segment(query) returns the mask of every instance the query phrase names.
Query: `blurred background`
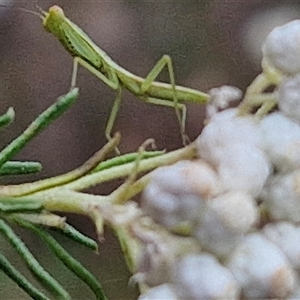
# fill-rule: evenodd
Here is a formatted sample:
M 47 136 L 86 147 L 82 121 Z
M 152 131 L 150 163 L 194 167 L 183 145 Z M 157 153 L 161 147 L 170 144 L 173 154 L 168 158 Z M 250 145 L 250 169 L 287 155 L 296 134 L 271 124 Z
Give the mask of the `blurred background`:
M 170 0 L 166 1 L 100 1 L 19 1 L 0 1 L 2 5 L 36 10 L 35 3 L 45 10 L 55 4 L 62 6 L 67 16 L 78 25 L 105 51 L 119 64 L 135 74 L 145 77 L 161 56 L 167 54 L 172 56 L 177 84 L 197 89 L 205 92 L 214 87 L 225 85 L 234 85 L 244 90 L 260 71 L 261 45 L 268 32 L 274 27 L 299 17 L 300 7 L 299 1 L 242 1 L 207 1 Z M 11 126 L 1 132 L 1 148 L 24 130 L 35 117 L 53 103 L 59 95 L 66 93 L 70 87 L 72 68 L 72 58 L 52 35 L 46 32 L 37 16 L 8 7 L 0 7 L 0 92 L 1 114 L 10 106 L 14 106 L 16 113 L 16 120 Z M 40 174 L 26 179 L 31 180 L 61 174 L 79 166 L 105 143 L 104 130 L 116 93 L 83 68 L 79 68 L 77 85 L 80 89 L 80 98 L 70 110 L 30 143 L 16 158 L 22 160 L 36 160 L 42 162 L 44 169 Z M 182 146 L 177 119 L 172 109 L 143 103 L 128 92 L 124 92 L 123 102 L 113 131 L 120 131 L 123 138 L 120 148 L 123 153 L 135 151 L 144 140 L 150 137 L 154 138 L 159 149 L 173 150 Z M 130 275 L 127 271 L 117 242 L 108 230 L 105 243 L 100 246 L 100 254 L 96 255 L 66 240 L 61 240 L 64 246 L 88 267 L 99 279 L 110 299 L 136 299 L 138 294 L 136 288 L 127 285 Z M 31 250 L 40 258 L 43 265 L 53 273 L 57 279 L 67 286 L 75 299 L 92 299 L 92 293 L 51 256 L 44 245 L 35 237 L 20 231 Z M 193 141 L 201 131 L 205 109 L 200 104 L 188 104 L 187 133 Z M 0 299 L 30 299 L 12 282 L 0 273 Z M 86 217 L 68 216 L 69 222 L 90 236 L 95 237 L 92 223 Z M 8 253 L 18 266 L 22 264 L 2 239 L 0 248 Z M 93 192 L 101 194 L 110 193 L 112 186 L 98 186 Z M 169 82 L 166 70 L 158 79 Z

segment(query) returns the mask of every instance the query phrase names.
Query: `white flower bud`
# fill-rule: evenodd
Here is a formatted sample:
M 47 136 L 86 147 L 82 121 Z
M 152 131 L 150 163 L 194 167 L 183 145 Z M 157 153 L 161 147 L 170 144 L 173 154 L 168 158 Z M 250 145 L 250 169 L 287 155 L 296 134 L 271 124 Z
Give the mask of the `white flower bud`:
M 239 144 L 235 143 L 230 146 L 224 147 L 222 155 L 219 156 L 220 160 L 217 170 L 221 181 L 222 181 L 224 190 L 229 191 L 243 190 L 256 197 L 259 194 L 271 172 L 271 165 L 266 154 L 258 148 L 243 143 Z
M 292 77 L 288 77 L 282 82 L 281 83 L 278 88 L 278 101 L 279 99 L 278 105 L 280 110 L 288 117 L 292 119 L 299 124 L 300 122 L 300 96 L 299 98 L 300 92 L 300 74 L 295 75 L 297 76 Z
M 216 195 L 219 191 L 221 185 L 214 170 L 206 162 L 200 161 L 182 161 L 172 166 L 161 167 L 152 173 L 151 181 L 144 190 L 141 202 L 141 207 L 144 213 L 152 217 L 154 220 L 170 229 L 178 227 L 183 223 L 187 222 L 192 224 L 197 217 L 202 208 L 204 198 L 208 199 Z
M 242 291 L 244 296 L 249 299 L 282 298 L 287 297 L 293 291 L 296 281 L 296 274 L 287 261 L 285 257 L 278 247 L 260 234 L 251 234 L 244 239 L 232 254 L 227 263 L 227 267 L 231 270 L 242 287 Z
M 213 253 L 218 256 L 226 256 L 237 244 L 243 235 L 249 231 L 255 224 L 258 221 L 259 215 L 258 209 L 256 205 L 255 199 L 248 194 L 242 191 L 235 192 L 230 192 L 219 196 L 208 201 L 206 208 L 202 214 L 200 221 L 194 232 L 195 237 L 198 239 L 202 247 L 206 250 Z
M 272 113 L 264 118 L 261 122 L 260 126 L 262 131 L 263 141 L 262 147 L 268 155 L 270 160 L 279 171 L 285 171 L 283 172 L 294 170 L 300 168 L 300 126 L 296 123 L 292 121 L 282 114 L 280 113 Z
M 300 20 L 295 20 L 284 25 L 276 27 L 270 32 L 265 41 L 262 47 L 263 56 L 268 61 L 276 68 L 283 73 L 292 75 L 300 72 L 300 62 L 299 58 L 300 48 Z
M 224 109 L 228 107 L 230 103 L 231 102 L 239 100 L 242 98 L 242 91 L 236 87 L 232 86 L 222 86 L 220 87 L 211 89 L 209 92 L 210 97 L 210 101 L 209 102 L 206 106 L 206 117 L 209 119 L 213 117 L 219 110 L 220 109 Z
M 277 223 L 271 223 L 266 225 L 263 229 L 263 234 L 271 241 L 278 246 L 285 255 L 291 264 L 293 268 L 300 270 L 300 227 L 290 223 L 286 222 L 281 222 Z
M 200 255 L 188 255 L 181 260 L 178 264 L 176 273 L 174 277 L 174 284 L 180 294 L 180 299 L 193 299 L 198 300 L 203 299 L 207 300 L 214 299 L 239 299 L 240 288 L 231 272 L 226 268 L 220 264 L 218 262 L 213 256 L 206 254 Z
M 196 141 L 197 145 L 198 155 L 205 160 L 215 166 L 219 165 L 220 159 L 224 159 L 224 148 L 236 144 L 244 144 L 248 146 L 259 146 L 261 142 L 261 136 L 258 124 L 254 118 L 250 116 L 244 117 L 240 117 L 236 116 L 238 112 L 237 109 L 228 109 L 215 115 L 204 129 Z
M 166 300 L 174 300 L 178 299 L 179 300 L 179 298 L 176 294 L 173 285 L 169 284 L 163 284 L 158 286 L 150 288 L 147 292 L 139 296 L 138 300 L 159 300 L 157 299 Z
M 174 265 L 177 261 L 176 254 L 176 247 L 171 248 L 169 243 L 164 241 L 160 235 L 153 233 L 152 236 L 146 238 L 153 239 L 153 240 L 146 241 L 142 250 L 140 250 L 138 259 L 137 268 L 137 272 L 133 276 L 133 281 L 144 283 L 150 286 L 155 286 L 163 283 L 168 282 L 171 277 Z
M 135 241 L 129 251 L 130 255 L 134 260 L 130 262 L 134 265 L 135 273 L 132 278 L 135 281 L 150 286 L 154 286 L 168 282 L 170 282 L 174 269 L 179 259 L 178 257 L 181 257 L 187 253 L 197 253 L 200 251 L 200 247 L 192 237 L 184 237 L 172 235 L 170 233 L 159 226 L 155 225 L 150 218 L 145 217 L 136 222 L 131 225 L 130 232 L 131 236 Z
M 300 183 L 300 171 L 295 171 L 291 173 L 284 175 L 279 175 L 273 178 L 268 183 L 261 194 L 261 197 L 268 212 L 273 219 L 278 220 L 285 220 L 295 222 L 300 222 L 300 188 L 299 190 Z

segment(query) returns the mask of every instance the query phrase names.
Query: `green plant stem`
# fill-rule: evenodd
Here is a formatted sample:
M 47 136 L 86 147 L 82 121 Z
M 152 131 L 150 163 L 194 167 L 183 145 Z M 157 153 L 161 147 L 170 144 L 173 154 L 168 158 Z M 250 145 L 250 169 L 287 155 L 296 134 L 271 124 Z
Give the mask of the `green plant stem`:
M 116 133 L 114 137 L 103 147 L 97 152 L 87 161 L 81 166 L 76 169 L 69 172 L 65 174 L 30 183 L 28 183 L 17 185 L 10 185 L 0 186 L 0 195 L 21 196 L 29 194 L 61 185 L 65 184 L 83 176 L 88 173 L 98 165 L 100 161 L 104 160 L 107 155 L 114 150 L 119 143 L 121 138 L 120 134 Z
M 100 172 L 89 174 L 83 177 L 68 184 L 64 185 L 65 188 L 77 191 L 83 190 L 105 182 L 120 178 L 126 177 L 131 173 L 135 166 L 135 162 L 131 162 L 120 166 L 113 167 L 109 169 L 104 170 Z M 156 157 L 150 158 L 143 160 L 139 163 L 138 170 L 139 173 L 149 171 L 156 168 L 160 166 L 169 165 L 174 163 L 180 160 L 187 159 L 192 159 L 196 157 L 196 148 L 194 142 L 188 146 Z
M 148 181 L 149 176 L 147 174 L 144 180 L 143 178 L 129 186 L 121 186 L 110 195 L 106 196 L 94 195 L 78 192 L 78 190 L 82 190 L 95 185 L 118 178 L 127 176 L 133 172 L 136 167 L 135 161 L 127 164 L 111 168 L 97 173 L 89 174 L 71 183 L 65 185 L 34 193 L 27 196 L 16 197 L 16 200 L 25 202 L 34 200 L 42 204 L 45 210 L 50 211 L 55 211 L 82 214 L 86 215 L 94 219 L 92 207 L 109 203 L 122 203 L 128 200 L 135 195 L 142 191 Z M 160 166 L 169 165 L 174 163 L 183 159 L 192 159 L 196 157 L 196 150 L 195 143 L 193 143 L 188 146 L 183 148 L 157 157 L 149 158 L 140 162 L 138 166 L 138 173 L 148 171 L 156 168 Z M 1 188 L 1 193 L 5 192 L 5 189 Z
M 109 159 L 100 163 L 96 168 L 92 170 L 92 174 L 93 173 L 105 170 L 105 169 L 109 169 L 115 166 L 120 166 L 120 165 L 129 163 L 134 161 L 137 159 L 138 153 L 134 152 L 135 153 L 129 153 L 119 156 Z M 151 158 L 154 157 L 162 155 L 166 152 L 164 151 L 144 151 L 143 154 L 143 159 Z

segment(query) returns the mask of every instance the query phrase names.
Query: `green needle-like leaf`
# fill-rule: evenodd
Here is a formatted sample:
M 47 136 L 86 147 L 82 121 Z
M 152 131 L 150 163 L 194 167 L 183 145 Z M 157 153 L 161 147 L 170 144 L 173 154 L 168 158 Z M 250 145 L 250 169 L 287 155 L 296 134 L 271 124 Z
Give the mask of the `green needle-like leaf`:
M 57 299 L 70 299 L 68 292 L 44 269 L 34 257 L 22 241 L 6 223 L 2 220 L 0 220 L 0 231 L 3 235 L 17 251 L 23 259 L 32 273 L 34 274 L 41 283 L 53 293 L 56 295 Z
M 13 200 L 9 202 L 7 202 L 7 198 L 4 202 L 0 197 L 0 212 L 5 213 L 16 213 L 27 212 L 25 213 L 32 212 L 40 212 L 43 208 L 42 204 L 37 202 L 23 202 L 19 201 L 16 199 L 11 199 Z M 17 201 L 12 201 L 14 200 L 16 200 Z
M 35 162 L 27 161 L 29 162 L 13 161 L 8 161 L 1 166 L 0 171 L 0 176 L 9 175 L 21 175 L 35 173 L 41 171 L 42 167 L 42 166 L 39 162 Z
M 55 103 L 37 117 L 21 135 L 14 140 L 5 148 L 0 152 L 0 166 L 1 166 L 10 159 L 17 153 L 30 141 L 40 132 L 56 119 L 64 112 L 74 103 L 77 98 L 78 94 L 78 88 L 74 88 L 67 94 L 59 98 L 56 103 Z
M 49 300 L 51 299 L 47 297 L 30 283 L 19 271 L 15 269 L 13 265 L 0 253 L 0 269 L 8 276 L 14 281 L 28 294 L 34 299 L 37 300 Z
M 98 280 L 79 262 L 70 255 L 51 235 L 45 231 L 34 225 L 28 222 L 21 220 L 17 220 L 18 224 L 26 228 L 31 230 L 37 234 L 48 244 L 50 248 L 61 261 L 77 276 L 84 282 L 89 286 L 96 296 L 97 299 L 101 300 L 105 300 L 107 299 L 104 294 L 101 286 Z
M 7 126 L 12 122 L 13 122 L 15 115 L 14 109 L 11 106 L 6 113 L 4 115 L 0 116 L 0 128 Z
M 17 198 L 11 197 L 5 197 L 1 196 L 0 199 L 0 212 L 3 213 L 38 213 L 42 211 L 43 209 L 43 205 L 39 202 L 32 200 L 23 201 Z
M 65 225 L 62 229 L 58 228 L 51 228 L 51 230 L 54 230 L 59 232 L 76 242 L 93 250 L 97 252 L 98 252 L 98 245 L 96 241 L 86 236 L 80 232 L 72 226 L 68 224 L 65 224 Z

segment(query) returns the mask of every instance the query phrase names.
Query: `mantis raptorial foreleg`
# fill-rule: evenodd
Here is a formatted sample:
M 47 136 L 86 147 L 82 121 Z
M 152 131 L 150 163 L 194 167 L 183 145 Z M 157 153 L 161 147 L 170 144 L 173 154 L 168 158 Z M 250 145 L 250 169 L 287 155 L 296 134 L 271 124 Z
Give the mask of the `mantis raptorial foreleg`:
M 111 78 L 108 78 L 103 74 L 87 62 L 81 58 L 79 57 L 75 57 L 73 61 L 73 67 L 71 83 L 71 89 L 75 87 L 76 85 L 77 76 L 78 70 L 78 64 L 85 68 L 98 78 L 101 80 L 110 87 L 115 90 L 117 90 L 120 86 L 119 80 L 118 79 L 116 73 L 112 73 L 112 74 L 116 75 Z M 111 72 L 114 72 L 113 68 Z

